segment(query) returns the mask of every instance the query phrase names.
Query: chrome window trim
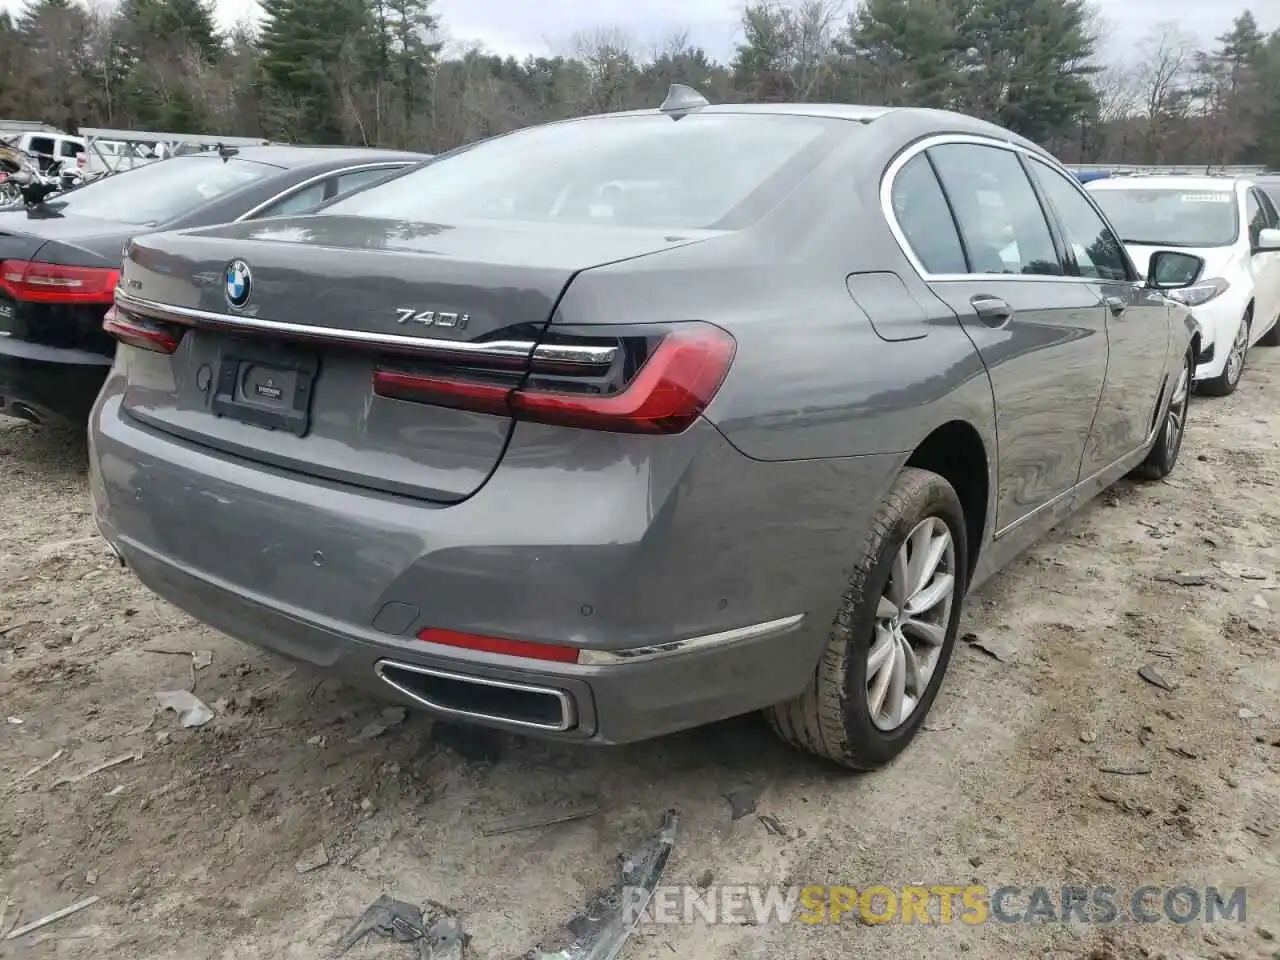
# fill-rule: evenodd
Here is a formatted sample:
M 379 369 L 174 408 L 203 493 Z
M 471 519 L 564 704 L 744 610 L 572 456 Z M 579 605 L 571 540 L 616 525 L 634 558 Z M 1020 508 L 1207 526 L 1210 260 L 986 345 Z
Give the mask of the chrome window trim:
M 333 169 L 313 176 L 289 187 L 265 201 L 260 203 L 231 222 L 240 222 L 255 218 L 264 210 L 317 183 L 332 178 L 373 169 L 395 169 L 411 166 L 414 161 L 378 161 L 362 163 L 351 167 Z
M 171 306 L 131 295 L 117 286 L 114 295 L 115 304 L 124 311 L 180 325 L 250 331 L 289 336 L 340 344 L 380 347 L 396 351 L 450 353 L 464 357 L 526 359 L 599 366 L 610 364 L 617 353 L 617 347 L 555 344 L 538 345 L 533 341 L 502 340 L 486 342 L 456 341 L 290 323 L 240 315 L 226 314 L 186 307 Z
M 1141 283 L 1135 280 L 1117 281 L 1100 281 L 1096 278 L 1045 274 L 969 273 L 935 274 L 927 270 L 912 248 L 894 213 L 892 201 L 892 192 L 898 175 L 906 164 L 932 147 L 956 144 L 981 146 L 1003 150 L 1038 161 L 1070 178 L 1072 174 L 1057 161 L 1021 145 L 984 136 L 969 134 L 938 134 L 914 142 L 897 155 L 887 168 L 881 180 L 880 195 L 881 212 L 900 249 L 922 279 L 927 282 L 1010 281 L 1096 284 L 1100 282 Z M 1086 198 L 1096 207 L 1086 191 Z

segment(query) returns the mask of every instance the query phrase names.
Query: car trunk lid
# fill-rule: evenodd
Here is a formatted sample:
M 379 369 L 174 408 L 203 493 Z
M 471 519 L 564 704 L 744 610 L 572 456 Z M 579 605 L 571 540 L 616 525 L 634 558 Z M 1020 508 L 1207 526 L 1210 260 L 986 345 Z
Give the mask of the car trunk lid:
M 374 369 L 399 360 L 473 368 L 488 381 L 517 386 L 563 291 L 580 270 L 698 241 L 698 233 L 514 224 L 429 224 L 324 216 L 233 225 L 195 232 L 152 235 L 130 245 L 117 309 L 183 329 L 173 354 L 129 351 L 124 409 L 133 417 L 171 434 L 245 458 L 343 483 L 441 502 L 457 502 L 479 489 L 502 457 L 513 421 L 503 409 L 482 412 L 408 402 L 374 391 Z

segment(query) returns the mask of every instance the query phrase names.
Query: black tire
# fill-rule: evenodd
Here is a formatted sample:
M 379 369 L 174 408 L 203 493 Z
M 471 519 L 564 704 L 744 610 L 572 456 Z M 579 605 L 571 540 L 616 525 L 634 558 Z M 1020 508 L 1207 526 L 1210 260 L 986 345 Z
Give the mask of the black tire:
M 1247 362 L 1248 355 L 1250 331 L 1253 309 L 1251 304 L 1243 317 L 1240 329 L 1244 335 L 1244 352 L 1238 368 L 1233 374 L 1230 367 L 1230 363 L 1224 365 L 1222 373 L 1211 379 L 1200 382 L 1197 387 L 1198 391 L 1208 396 L 1224 397 L 1234 393 L 1243 375 Z M 1234 342 L 1230 349 L 1234 349 Z
M 1257 345 L 1271 347 L 1280 346 L 1280 317 L 1277 317 L 1276 321 L 1268 331 L 1257 340 Z
M 1164 417 L 1157 437 L 1146 459 L 1133 472 L 1134 476 L 1144 480 L 1160 481 L 1172 473 L 1176 465 L 1183 442 L 1192 391 L 1190 386 L 1194 378 L 1195 362 L 1194 351 L 1188 350 L 1179 376 L 1186 376 L 1187 388 L 1182 397 L 1180 411 L 1178 406 L 1179 380 L 1174 381 L 1170 400 L 1164 411 Z
M 905 468 L 871 522 L 811 685 L 795 699 L 766 709 L 766 717 L 777 734 L 788 743 L 854 770 L 872 770 L 888 764 L 910 743 L 934 702 L 952 653 L 967 584 L 968 548 L 963 508 L 952 486 L 941 475 L 915 468 Z M 932 677 L 907 720 L 889 732 L 880 729 L 872 722 L 867 691 L 867 659 L 874 632 L 875 616 L 880 599 L 888 585 L 895 556 L 917 524 L 933 516 L 945 522 L 955 547 L 955 589 L 943 641 Z

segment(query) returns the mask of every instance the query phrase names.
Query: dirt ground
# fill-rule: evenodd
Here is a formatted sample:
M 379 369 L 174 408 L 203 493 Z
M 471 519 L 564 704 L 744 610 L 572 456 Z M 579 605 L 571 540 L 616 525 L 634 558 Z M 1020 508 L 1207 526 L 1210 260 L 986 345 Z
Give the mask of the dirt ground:
M 1142 885 L 1247 886 L 1247 919 L 1209 924 L 1011 924 L 641 927 L 623 956 L 696 960 L 902 958 L 1280 958 L 1280 350 L 1256 350 L 1236 396 L 1195 403 L 1181 465 L 1169 483 L 1113 489 L 971 598 L 963 628 L 979 641 L 962 643 L 927 729 L 892 769 L 853 777 L 786 750 L 752 717 L 625 749 L 579 749 L 502 736 L 461 736 L 420 716 L 383 716 L 385 706 L 216 634 L 156 598 L 111 562 L 87 512 L 84 444 L 75 436 L 7 421 L 0 428 L 0 958 L 323 958 L 365 906 L 382 893 L 420 904 L 433 900 L 458 910 L 477 960 L 516 958 L 571 917 L 592 891 L 612 881 L 617 853 L 649 838 L 668 806 L 682 818 L 667 882 L 759 883 L 1105 885 L 1128 891 Z M 486 837 L 485 824 L 519 813 L 578 804 L 587 798 L 601 811 L 580 821 Z M 192 650 L 201 653 L 195 693 L 217 712 L 205 726 L 189 730 L 157 707 L 156 692 L 187 689 L 193 676 Z M 733 821 L 723 793 L 746 783 L 762 790 L 757 809 L 784 827 L 780 836 L 756 815 Z M 98 903 L 29 935 L 5 942 L 3 932 L 94 894 Z M 356 947 L 349 958 L 410 957 L 409 946 L 381 941 Z M 302 874 L 297 866 L 321 844 L 328 864 Z M 1175 689 L 1166 692 L 1138 677 L 1147 664 Z

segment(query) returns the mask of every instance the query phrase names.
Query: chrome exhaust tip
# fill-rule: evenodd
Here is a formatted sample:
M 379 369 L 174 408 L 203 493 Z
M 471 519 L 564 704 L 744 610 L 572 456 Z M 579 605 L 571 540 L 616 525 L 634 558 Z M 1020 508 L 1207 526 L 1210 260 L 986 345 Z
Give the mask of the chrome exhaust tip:
M 479 723 L 490 723 L 543 732 L 562 733 L 572 730 L 577 725 L 577 710 L 572 696 L 566 691 L 538 685 L 462 674 L 403 662 L 383 660 L 375 664 L 375 674 L 391 687 L 434 713 Z

